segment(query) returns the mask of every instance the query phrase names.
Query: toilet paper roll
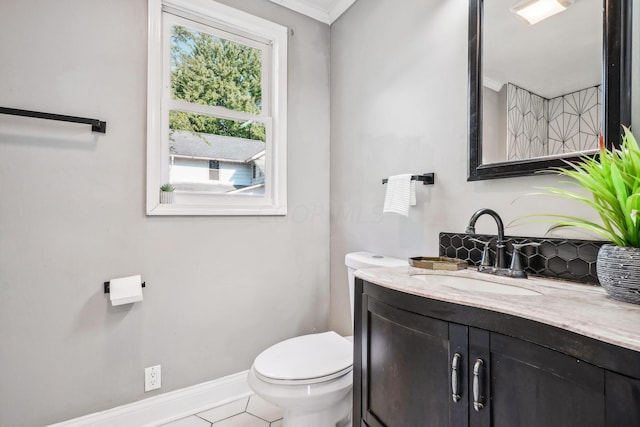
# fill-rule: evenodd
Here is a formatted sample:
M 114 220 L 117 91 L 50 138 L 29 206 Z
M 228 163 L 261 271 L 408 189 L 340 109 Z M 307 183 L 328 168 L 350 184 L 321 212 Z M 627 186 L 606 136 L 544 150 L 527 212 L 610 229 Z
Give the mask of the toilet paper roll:
M 127 304 L 143 300 L 141 275 L 136 275 L 127 277 L 112 279 L 110 282 L 110 300 L 113 306 Z

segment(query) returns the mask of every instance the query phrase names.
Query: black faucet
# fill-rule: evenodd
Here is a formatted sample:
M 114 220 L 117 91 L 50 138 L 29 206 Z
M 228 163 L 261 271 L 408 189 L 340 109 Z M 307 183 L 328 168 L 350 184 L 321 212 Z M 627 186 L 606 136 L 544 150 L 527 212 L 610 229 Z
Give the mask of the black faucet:
M 491 216 L 496 222 L 498 231 L 498 235 L 496 243 L 496 259 L 495 268 L 507 268 L 506 253 L 506 242 L 504 236 L 504 226 L 502 220 L 497 212 L 487 208 L 483 208 L 476 211 L 472 216 L 465 232 L 471 234 L 476 234 L 475 225 L 479 217 L 486 214 Z

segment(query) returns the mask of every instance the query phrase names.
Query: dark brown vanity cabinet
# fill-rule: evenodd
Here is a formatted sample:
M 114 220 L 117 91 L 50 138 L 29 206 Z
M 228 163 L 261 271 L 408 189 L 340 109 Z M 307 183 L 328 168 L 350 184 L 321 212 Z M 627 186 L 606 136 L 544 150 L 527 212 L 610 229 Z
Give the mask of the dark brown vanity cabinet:
M 437 301 L 396 291 L 358 280 L 356 286 L 354 386 L 353 426 L 383 427 L 557 427 L 640 427 L 640 380 L 607 369 L 635 363 L 635 367 L 625 373 L 639 377 L 640 359 L 637 353 L 602 343 L 594 347 L 596 341 L 531 321 L 494 312 Z M 599 358 L 610 359 L 605 364 L 597 363 Z M 586 355 L 578 359 L 572 352 Z

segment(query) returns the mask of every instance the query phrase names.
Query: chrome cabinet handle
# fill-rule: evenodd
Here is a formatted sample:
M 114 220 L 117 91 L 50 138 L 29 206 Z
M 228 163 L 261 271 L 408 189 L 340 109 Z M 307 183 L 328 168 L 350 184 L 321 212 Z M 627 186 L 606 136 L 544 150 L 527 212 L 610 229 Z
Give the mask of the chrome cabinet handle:
M 453 402 L 457 402 L 461 400 L 460 387 L 460 374 L 459 370 L 461 358 L 461 356 L 459 353 L 455 353 L 452 360 L 452 371 L 451 375 L 452 395 Z
M 478 358 L 475 363 L 473 371 L 473 406 L 475 411 L 479 411 L 484 408 L 483 399 L 484 401 L 484 396 L 481 395 L 481 390 L 482 386 L 481 381 L 482 372 L 481 372 L 484 363 L 482 359 Z

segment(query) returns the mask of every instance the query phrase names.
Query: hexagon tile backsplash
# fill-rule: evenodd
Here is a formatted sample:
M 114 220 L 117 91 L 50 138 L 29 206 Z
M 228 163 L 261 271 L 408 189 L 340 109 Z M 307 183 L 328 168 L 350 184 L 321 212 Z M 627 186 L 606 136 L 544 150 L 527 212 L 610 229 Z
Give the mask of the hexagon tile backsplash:
M 513 248 L 512 243 L 519 243 L 536 242 L 542 245 L 537 247 L 525 247 L 521 249 L 523 265 L 528 274 L 549 277 L 598 285 L 596 269 L 596 260 L 599 249 L 607 241 L 599 241 L 585 240 L 506 236 L 507 244 L 508 260 L 512 258 Z M 439 236 L 439 255 L 465 260 L 471 265 L 479 265 L 482 253 L 483 245 L 470 240 L 471 237 L 485 241 L 492 239 L 490 246 L 493 258 L 495 258 L 496 235 L 488 235 L 442 232 Z

